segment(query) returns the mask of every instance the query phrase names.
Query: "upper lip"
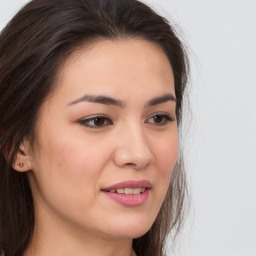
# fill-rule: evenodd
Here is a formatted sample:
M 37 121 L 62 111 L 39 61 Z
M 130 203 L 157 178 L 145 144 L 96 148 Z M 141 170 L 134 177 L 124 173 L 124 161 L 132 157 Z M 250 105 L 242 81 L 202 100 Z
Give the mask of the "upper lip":
M 123 188 L 150 188 L 152 187 L 152 183 L 148 180 L 128 180 L 126 181 L 120 182 L 112 185 L 108 187 L 102 188 L 101 190 L 107 191 L 120 189 Z

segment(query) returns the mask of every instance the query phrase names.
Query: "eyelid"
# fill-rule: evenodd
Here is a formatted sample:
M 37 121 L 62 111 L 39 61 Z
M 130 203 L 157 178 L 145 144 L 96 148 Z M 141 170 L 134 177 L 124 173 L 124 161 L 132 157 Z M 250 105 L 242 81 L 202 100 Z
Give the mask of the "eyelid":
M 146 123 L 148 123 L 158 126 L 162 126 L 167 125 L 167 123 L 171 122 L 176 120 L 173 116 L 168 113 L 162 112 L 158 112 L 151 114 L 146 120 Z M 148 120 L 155 117 L 158 116 L 166 120 L 162 123 L 157 123 L 147 122 L 147 120 Z
M 97 114 L 85 117 L 84 117 L 78 120 L 77 122 L 82 125 L 89 128 L 96 129 L 101 129 L 113 124 L 113 122 L 109 117 L 104 114 Z M 156 112 L 152 114 L 145 120 L 145 123 L 148 123 L 157 126 L 164 126 L 168 124 L 168 123 L 176 120 L 173 116 L 168 113 L 164 112 Z M 163 119 L 162 122 L 156 123 L 158 122 L 154 122 L 148 121 L 151 119 L 156 117 L 159 117 Z M 92 122 L 96 120 L 97 119 L 101 119 L 102 122 L 103 120 L 103 124 L 97 125 L 93 125 L 89 123 Z
M 94 115 L 82 118 L 77 121 L 80 124 L 86 127 L 97 129 L 105 128 L 105 127 L 113 124 L 112 120 L 107 116 L 103 114 L 97 114 L 95 115 Z M 108 124 L 100 125 L 101 126 L 94 125 L 90 125 L 89 122 L 97 119 L 103 119 L 104 121 L 108 121 Z

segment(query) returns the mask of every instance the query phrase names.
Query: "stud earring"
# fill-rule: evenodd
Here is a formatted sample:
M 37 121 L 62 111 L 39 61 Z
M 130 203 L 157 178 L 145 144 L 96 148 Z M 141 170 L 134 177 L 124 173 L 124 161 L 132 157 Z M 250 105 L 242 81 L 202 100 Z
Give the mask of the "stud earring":
M 19 167 L 23 167 L 25 165 L 23 163 L 19 163 Z

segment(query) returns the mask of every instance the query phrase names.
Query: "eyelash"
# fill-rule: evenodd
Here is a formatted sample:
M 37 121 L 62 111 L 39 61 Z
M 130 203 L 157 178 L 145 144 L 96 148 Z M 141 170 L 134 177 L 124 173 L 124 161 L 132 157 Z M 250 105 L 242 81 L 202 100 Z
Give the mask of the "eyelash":
M 175 120 L 174 119 L 174 118 L 167 114 L 155 114 L 148 118 L 149 119 L 154 119 L 159 118 L 163 121 L 164 119 L 164 122 L 157 123 L 153 123 L 156 124 L 158 126 L 163 126 L 168 125 L 166 124 L 170 122 Z
M 95 116 L 90 118 L 84 119 L 78 121 L 80 124 L 90 128 L 100 129 L 100 128 L 110 125 L 114 124 L 113 123 L 109 118 L 105 116 L 102 116 L 98 115 L 100 116 Z M 103 125 L 98 126 L 94 124 L 94 125 L 89 124 L 89 122 L 95 122 L 97 119 L 104 122 Z M 104 123 L 108 122 L 108 124 L 107 125 Z
M 99 115 L 100 116 L 95 116 L 90 118 L 84 119 L 78 121 L 80 124 L 90 128 L 97 129 L 103 128 L 109 125 L 111 125 L 114 123 L 108 117 Z M 160 123 L 152 123 L 151 124 L 159 126 L 163 126 L 167 125 L 168 122 L 174 121 L 174 118 L 167 114 L 155 114 L 153 115 L 146 120 L 160 118 Z M 96 120 L 100 121 L 100 125 L 95 125 L 95 121 L 98 121 Z M 94 122 L 94 125 L 90 124 L 90 122 Z M 151 122 L 148 122 L 146 123 L 150 123 Z

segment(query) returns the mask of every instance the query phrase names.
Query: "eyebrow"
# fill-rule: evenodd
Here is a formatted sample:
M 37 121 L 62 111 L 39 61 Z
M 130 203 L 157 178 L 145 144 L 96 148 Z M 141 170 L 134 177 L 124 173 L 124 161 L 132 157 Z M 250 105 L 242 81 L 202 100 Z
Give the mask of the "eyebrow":
M 171 94 L 165 94 L 159 97 L 156 97 L 148 101 L 145 106 L 147 107 L 152 106 L 154 106 L 158 104 L 164 103 L 170 101 L 176 102 L 177 101 L 175 97 Z
M 68 106 L 71 105 L 73 105 L 82 102 L 86 102 L 97 103 L 106 105 L 110 105 L 119 107 L 123 108 L 126 106 L 125 105 L 121 100 L 115 99 L 111 97 L 102 95 L 87 95 L 87 94 L 69 103 Z M 145 107 L 155 106 L 156 105 L 170 101 L 176 102 L 177 101 L 175 97 L 171 94 L 164 94 L 164 95 L 157 97 L 155 97 L 148 101 L 145 105 Z
M 68 105 L 72 105 L 85 101 L 94 103 L 98 103 L 107 105 L 111 105 L 120 107 L 124 108 L 124 104 L 119 100 L 112 98 L 108 96 L 100 95 L 85 95 L 73 101 L 68 104 Z

